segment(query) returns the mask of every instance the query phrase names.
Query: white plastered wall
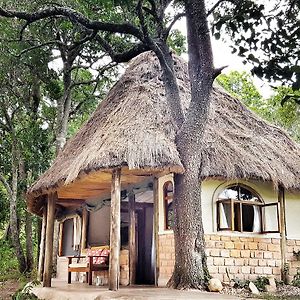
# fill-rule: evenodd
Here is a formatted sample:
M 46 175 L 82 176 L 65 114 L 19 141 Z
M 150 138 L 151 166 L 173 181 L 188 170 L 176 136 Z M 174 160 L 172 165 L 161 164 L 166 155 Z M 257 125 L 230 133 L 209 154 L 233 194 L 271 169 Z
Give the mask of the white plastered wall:
M 239 183 L 248 186 L 257 192 L 265 203 L 273 203 L 278 201 L 277 191 L 270 182 L 250 181 L 246 181 L 242 180 L 236 181 L 207 180 L 202 183 L 202 209 L 204 232 L 207 234 L 215 233 L 225 235 L 239 235 L 263 237 L 279 237 L 278 233 L 259 234 L 255 233 L 243 233 L 227 231 L 217 232 L 216 211 L 216 200 L 221 191 L 229 185 Z M 300 193 L 285 193 L 286 201 L 287 237 L 293 239 L 300 239 Z M 173 173 L 159 178 L 159 234 L 164 234 L 172 232 L 172 230 L 165 230 L 163 191 L 163 184 L 168 181 L 173 181 Z M 274 227 L 277 227 L 277 218 L 274 214 L 267 210 L 266 213 L 266 221 Z

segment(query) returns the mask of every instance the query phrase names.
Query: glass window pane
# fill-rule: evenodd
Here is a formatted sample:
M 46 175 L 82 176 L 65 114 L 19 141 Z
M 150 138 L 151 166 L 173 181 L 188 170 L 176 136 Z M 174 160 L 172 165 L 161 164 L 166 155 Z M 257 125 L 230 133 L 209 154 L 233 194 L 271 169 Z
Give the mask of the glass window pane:
M 262 208 L 263 220 L 263 231 L 266 232 L 277 232 L 279 231 L 278 224 L 278 212 L 277 207 L 278 207 L 277 203 L 274 203 L 274 205 L 263 206 Z

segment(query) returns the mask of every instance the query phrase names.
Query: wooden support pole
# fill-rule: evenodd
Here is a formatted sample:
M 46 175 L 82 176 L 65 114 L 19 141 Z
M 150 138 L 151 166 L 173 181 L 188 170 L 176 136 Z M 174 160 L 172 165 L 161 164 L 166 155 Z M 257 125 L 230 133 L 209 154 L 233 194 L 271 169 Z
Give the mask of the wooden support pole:
M 278 201 L 280 204 L 280 231 L 281 239 L 280 243 L 281 249 L 281 278 L 284 283 L 287 283 L 286 262 L 286 220 L 285 199 L 285 195 L 284 188 L 280 186 L 278 190 Z
M 44 280 L 43 279 L 44 264 L 45 252 L 45 241 L 46 233 L 47 215 L 47 208 L 46 204 L 43 208 L 42 224 L 41 231 L 41 238 L 39 248 L 40 246 L 39 257 L 38 266 L 38 270 L 37 279 L 40 281 Z
M 63 255 L 63 228 L 64 224 L 65 223 L 61 222 L 59 224 L 59 244 L 58 255 L 61 256 Z
M 158 178 L 154 178 L 153 186 L 154 208 L 154 224 L 153 228 L 154 232 L 154 241 L 155 261 L 155 286 L 158 286 L 159 270 L 159 242 L 158 238 L 159 226 L 159 189 Z
M 86 248 L 87 232 L 88 213 L 88 212 L 85 207 L 83 207 L 82 214 L 82 226 L 81 243 L 81 252 Z
M 137 258 L 136 237 L 136 223 L 135 202 L 135 196 L 132 190 L 131 190 L 128 195 L 129 207 L 129 284 L 131 285 L 135 284 L 136 278 L 136 263 Z
M 111 209 L 110 216 L 111 214 L 110 227 L 110 246 L 109 269 L 109 290 L 117 291 L 119 287 L 120 267 L 119 259 L 120 253 L 120 225 L 121 213 L 120 209 L 121 195 L 121 169 L 115 169 L 112 173 L 111 196 Z
M 55 207 L 57 199 L 57 193 L 52 193 L 48 195 L 47 212 L 46 238 L 45 245 L 45 259 L 44 266 L 43 283 L 43 287 L 51 287 L 52 264 L 53 252 L 53 239 L 54 227 Z

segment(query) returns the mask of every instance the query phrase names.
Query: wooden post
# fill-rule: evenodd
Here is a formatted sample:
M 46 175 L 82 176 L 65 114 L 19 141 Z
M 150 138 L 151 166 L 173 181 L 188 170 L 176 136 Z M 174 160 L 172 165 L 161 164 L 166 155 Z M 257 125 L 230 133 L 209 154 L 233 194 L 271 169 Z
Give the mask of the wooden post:
M 43 277 L 43 287 L 51 287 L 52 264 L 53 252 L 53 240 L 54 224 L 55 210 L 55 206 L 57 198 L 57 193 L 51 193 L 48 195 L 47 212 L 47 220 L 46 231 L 45 252 L 44 272 Z
M 38 266 L 38 274 L 37 279 L 40 281 L 44 280 L 43 279 L 44 264 L 45 252 L 45 241 L 46 233 L 47 215 L 47 209 L 46 204 L 43 208 L 42 224 L 41 231 L 41 238 L 39 247 L 40 247 L 39 257 Z
M 155 286 L 158 286 L 159 270 L 159 242 L 158 238 L 159 226 L 159 189 L 158 178 L 155 177 L 154 180 L 153 184 L 154 210 L 154 224 L 153 228 L 154 232 L 154 242 L 155 260 Z
M 132 190 L 131 190 L 128 195 L 129 207 L 129 284 L 131 285 L 135 284 L 136 276 L 136 261 L 137 257 L 136 240 L 136 223 L 135 202 L 135 196 Z
M 286 220 L 285 201 L 285 194 L 283 186 L 279 186 L 278 193 L 278 200 L 280 204 L 280 231 L 281 239 L 280 243 L 281 249 L 281 278 L 283 282 L 287 283 L 286 264 Z
M 59 244 L 58 255 L 61 256 L 63 255 L 63 228 L 64 224 L 65 223 L 61 222 L 59 224 Z
M 82 214 L 82 225 L 81 242 L 81 253 L 86 247 L 87 231 L 88 212 L 87 211 L 85 207 L 83 207 Z
M 111 209 L 110 216 L 111 214 L 110 227 L 110 246 L 109 269 L 109 290 L 117 291 L 119 287 L 120 267 L 119 259 L 120 253 L 120 225 L 121 213 L 120 209 L 121 195 L 121 169 L 115 169 L 112 173 L 111 196 Z

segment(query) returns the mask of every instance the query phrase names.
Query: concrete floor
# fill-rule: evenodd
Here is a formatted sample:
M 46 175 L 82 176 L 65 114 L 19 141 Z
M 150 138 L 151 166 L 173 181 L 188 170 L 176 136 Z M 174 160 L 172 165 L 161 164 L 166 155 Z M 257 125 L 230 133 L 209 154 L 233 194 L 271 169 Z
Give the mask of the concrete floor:
M 158 288 L 145 286 L 125 287 L 121 287 L 119 291 L 116 292 L 108 291 L 107 287 L 89 286 L 85 283 L 73 283 L 69 285 L 64 281 L 59 281 L 54 279 L 52 282 L 52 287 L 50 288 L 34 287 L 33 292 L 39 299 L 52 300 L 66 300 L 70 299 L 81 300 L 107 300 L 111 299 L 128 300 L 148 300 L 152 299 L 159 300 L 170 300 L 183 299 L 187 300 L 202 299 L 218 299 L 237 300 L 238 298 L 233 296 L 216 293 L 203 292 L 195 290 L 181 291 L 164 288 Z

